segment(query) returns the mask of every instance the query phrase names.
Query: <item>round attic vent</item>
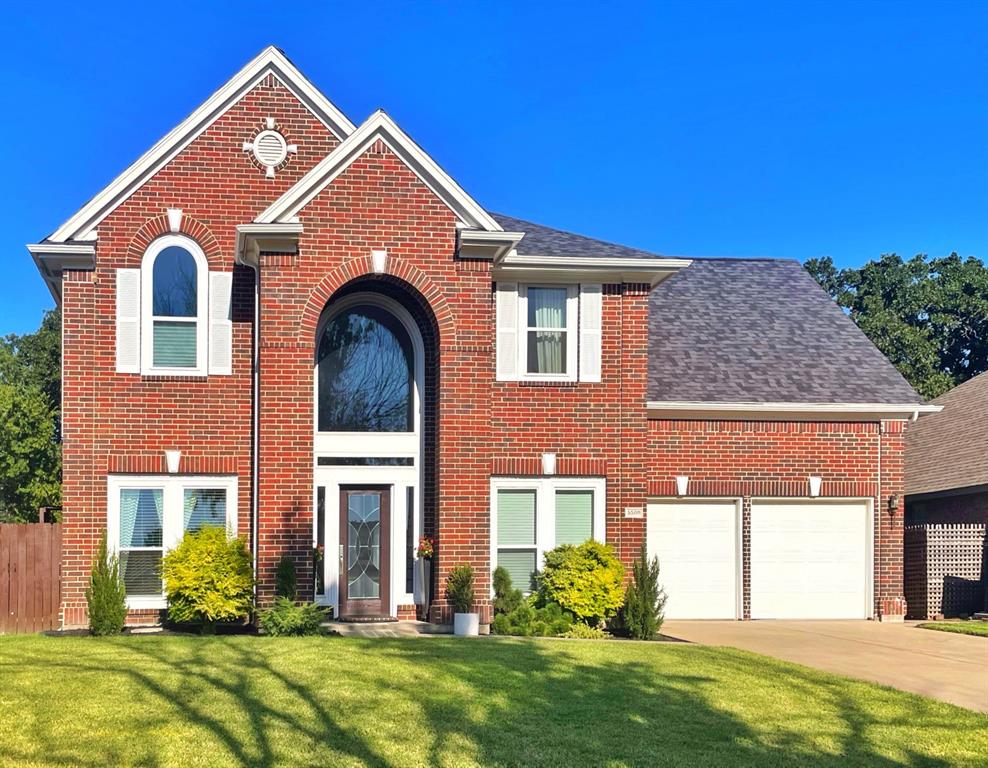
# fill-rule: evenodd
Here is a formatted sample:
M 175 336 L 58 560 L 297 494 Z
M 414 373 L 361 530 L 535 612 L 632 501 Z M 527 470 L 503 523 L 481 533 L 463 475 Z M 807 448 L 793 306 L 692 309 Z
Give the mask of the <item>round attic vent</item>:
M 287 144 L 283 136 L 277 130 L 264 130 L 253 140 L 253 155 L 260 164 L 269 168 L 274 168 L 283 162 L 287 156 L 288 150 Z

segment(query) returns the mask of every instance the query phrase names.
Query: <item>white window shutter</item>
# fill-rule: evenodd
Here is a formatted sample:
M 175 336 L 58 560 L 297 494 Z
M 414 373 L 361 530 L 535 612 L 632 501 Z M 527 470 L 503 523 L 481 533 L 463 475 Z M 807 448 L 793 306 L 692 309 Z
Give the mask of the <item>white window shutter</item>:
M 510 381 L 518 378 L 519 345 L 518 314 L 518 286 L 514 283 L 505 283 L 497 282 L 496 287 L 496 379 L 500 381 Z
M 580 336 L 579 341 L 580 381 L 599 382 L 601 378 L 602 314 L 602 284 L 582 284 L 580 288 Z
M 232 371 L 232 272 L 209 271 L 209 275 L 208 344 L 208 373 L 212 375 L 230 375 Z
M 140 327 L 141 277 L 141 269 L 116 269 L 116 371 L 122 373 L 140 373 L 140 345 L 141 331 Z

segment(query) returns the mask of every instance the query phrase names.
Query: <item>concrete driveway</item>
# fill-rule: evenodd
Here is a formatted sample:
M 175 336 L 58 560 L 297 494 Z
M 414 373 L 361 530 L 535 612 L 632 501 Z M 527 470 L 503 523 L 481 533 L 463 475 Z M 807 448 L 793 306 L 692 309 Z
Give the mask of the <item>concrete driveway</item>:
M 971 709 L 988 712 L 988 639 L 922 629 L 912 624 L 886 624 L 869 621 L 684 621 L 668 620 L 662 626 L 662 635 L 706 645 L 729 646 L 759 653 L 846 676 L 879 683 L 939 699 Z

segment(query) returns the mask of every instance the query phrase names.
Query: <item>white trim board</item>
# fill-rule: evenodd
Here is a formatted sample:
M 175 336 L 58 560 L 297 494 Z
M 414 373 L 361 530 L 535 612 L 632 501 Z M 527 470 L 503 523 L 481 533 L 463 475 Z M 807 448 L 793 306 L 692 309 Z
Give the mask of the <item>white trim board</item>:
M 270 45 L 212 95 L 187 118 L 161 139 L 53 233 L 49 240 L 59 242 L 92 238 L 94 228 L 107 216 L 269 74 L 273 75 L 287 88 L 333 133 L 342 140 L 356 130 L 351 121 L 313 86 L 279 49 Z
M 314 198 L 328 186 L 377 140 L 383 141 L 419 178 L 435 194 L 468 226 L 491 232 L 502 232 L 501 226 L 447 174 L 381 109 L 372 115 L 346 139 L 255 219 L 256 223 L 271 223 L 291 221 Z
M 647 401 L 646 406 L 649 418 L 765 420 L 832 421 L 859 421 L 888 419 L 915 420 L 922 414 L 939 412 L 943 406 L 928 404 L 836 403 L 756 402 L 651 401 Z

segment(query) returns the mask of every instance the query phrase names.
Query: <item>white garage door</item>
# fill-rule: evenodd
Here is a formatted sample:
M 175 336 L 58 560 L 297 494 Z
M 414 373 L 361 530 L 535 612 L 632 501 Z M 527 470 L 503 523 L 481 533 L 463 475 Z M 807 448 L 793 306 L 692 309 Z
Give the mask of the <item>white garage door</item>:
M 678 619 L 738 619 L 738 507 L 735 501 L 714 501 L 696 502 L 681 500 L 650 502 L 647 513 L 647 549 L 650 556 L 659 556 L 660 581 L 667 595 L 665 617 Z
M 800 501 L 773 502 L 753 500 L 751 512 L 751 553 L 750 572 L 751 618 L 804 619 L 860 619 L 869 617 L 869 535 L 868 506 L 866 502 Z

